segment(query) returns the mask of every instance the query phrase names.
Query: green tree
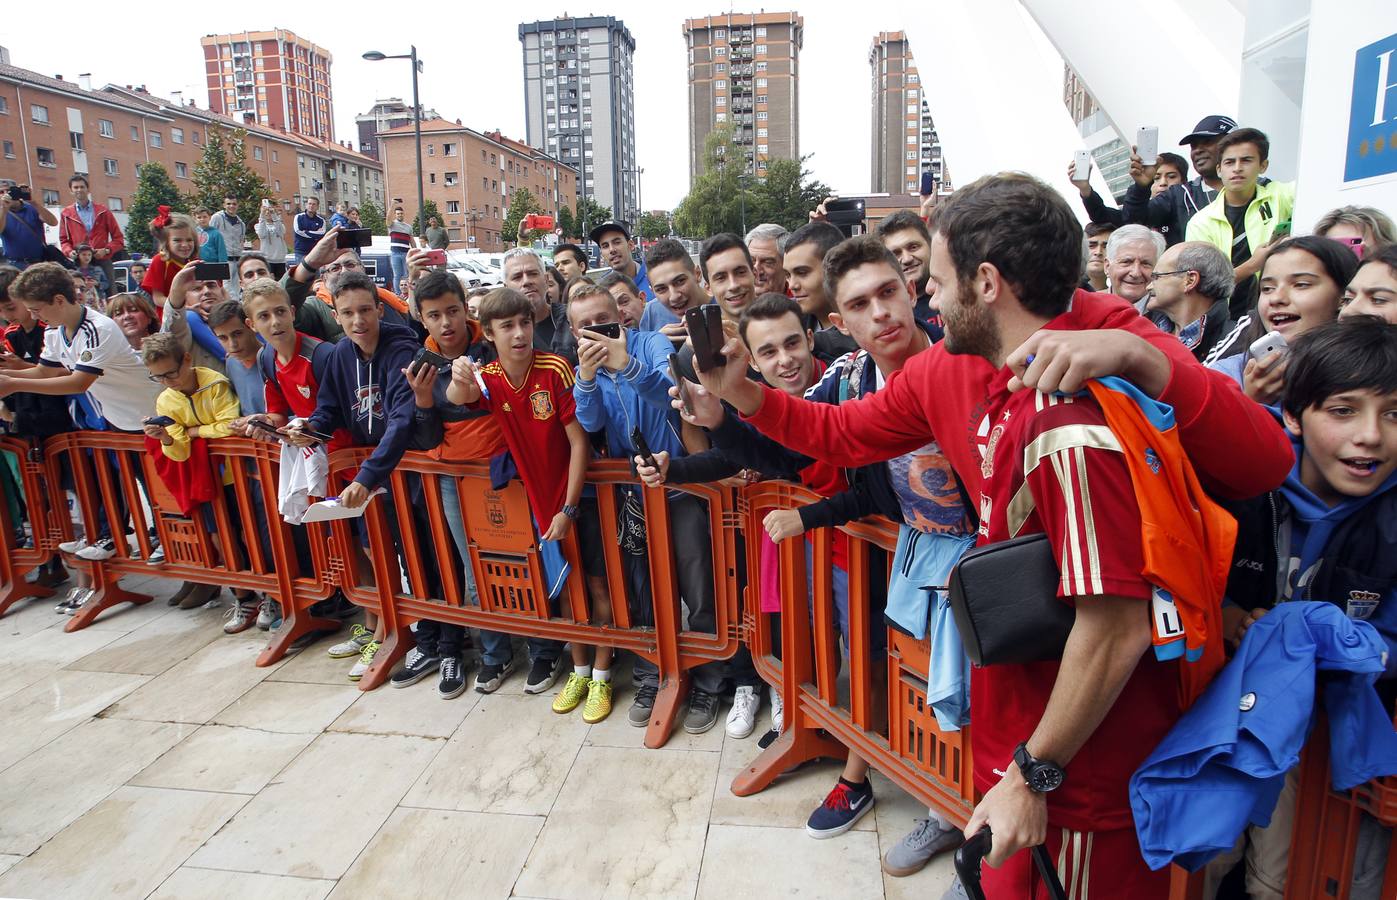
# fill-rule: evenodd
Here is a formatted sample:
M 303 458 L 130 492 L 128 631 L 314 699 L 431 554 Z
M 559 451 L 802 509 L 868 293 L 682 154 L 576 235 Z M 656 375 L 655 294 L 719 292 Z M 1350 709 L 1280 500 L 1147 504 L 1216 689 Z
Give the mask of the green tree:
M 149 230 L 149 223 L 157 214 L 159 205 L 165 205 L 177 212 L 187 212 L 189 208 L 188 200 L 177 188 L 166 169 L 158 163 L 151 162 L 138 165 L 138 182 L 131 199 L 128 225 L 125 231 L 126 246 L 131 250 L 151 255 L 156 251 Z
M 501 240 L 515 241 L 522 221 L 526 215 L 543 213 L 543 209 L 536 197 L 526 188 L 517 188 L 511 196 L 501 231 Z M 526 246 L 546 232 L 538 229 L 526 231 L 519 243 L 520 246 Z
M 445 221 L 440 212 L 434 200 L 428 199 L 424 201 L 422 209 L 413 224 L 413 235 L 420 235 L 426 228 L 426 221 L 432 217 L 436 217 L 439 224 Z M 362 209 L 361 211 L 361 222 L 362 220 Z
M 648 212 L 642 214 L 640 220 L 637 224 L 637 230 L 641 238 L 648 241 L 653 241 L 666 237 L 670 232 L 670 224 L 667 217 Z
M 191 198 L 194 205 L 204 206 L 213 212 L 222 208 L 224 198 L 230 194 L 239 200 L 241 211 L 257 210 L 262 199 L 271 196 L 266 181 L 248 166 L 246 154 L 247 132 L 243 129 L 232 129 L 212 125 L 207 131 L 203 153 L 192 174 L 194 189 Z
M 360 220 L 363 226 L 371 231 L 375 235 L 387 235 L 387 225 L 384 213 L 373 201 L 366 201 L 359 206 Z
M 565 240 L 570 240 L 576 237 L 578 233 L 578 222 L 570 208 L 564 205 L 560 207 L 556 222 L 556 227 L 561 230 Z
M 599 224 L 612 219 L 612 211 L 610 207 L 602 206 L 592 198 L 579 198 L 576 219 L 576 225 L 579 237 L 585 238 L 589 230 Z
M 673 230 L 684 236 L 700 238 L 727 231 L 740 233 L 743 219 L 744 194 L 747 206 L 752 206 L 754 201 L 750 194 L 753 180 L 745 174 L 745 150 L 734 141 L 730 128 L 715 128 L 705 141 L 704 164 L 702 172 L 694 178 L 690 192 L 674 211 Z
M 833 189 L 821 182 L 810 177 L 811 173 L 803 167 L 806 157 L 799 160 L 778 159 L 768 162 L 765 178 L 753 188 L 755 204 L 750 199 L 747 214 L 748 227 L 759 222 L 777 223 L 792 231 L 809 222 L 809 212 L 827 197 L 834 193 Z

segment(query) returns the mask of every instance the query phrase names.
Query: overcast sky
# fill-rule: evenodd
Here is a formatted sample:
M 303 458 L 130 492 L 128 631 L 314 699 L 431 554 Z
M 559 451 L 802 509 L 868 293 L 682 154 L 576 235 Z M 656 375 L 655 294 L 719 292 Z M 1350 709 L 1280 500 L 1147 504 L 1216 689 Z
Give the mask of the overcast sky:
M 410 71 L 405 61 L 365 62 L 360 56 L 367 49 L 403 54 L 414 41 L 425 64 L 420 86 L 424 105 L 479 131 L 496 129 L 525 140 L 521 45 L 516 34 L 522 10 L 531 20 L 563 15 L 613 15 L 623 20 L 635 38 L 635 97 L 639 165 L 644 168 L 641 199 L 647 209 L 673 208 L 687 192 L 687 55 L 682 33 L 683 18 L 726 12 L 754 12 L 761 7 L 715 3 L 684 6 L 628 0 L 588 8 L 577 3 L 294 4 L 253 1 L 172 6 L 127 14 L 84 1 L 68 5 L 60 17 L 42 3 L 8 3 L 0 42 L 10 49 L 12 64 L 76 82 L 80 72 L 92 72 L 94 84 L 145 84 L 151 92 L 165 96 L 180 90 L 206 108 L 207 96 L 199 37 L 205 34 L 284 27 L 330 50 L 334 61 L 331 69 L 337 138 L 358 141 L 353 118 L 383 96 L 411 97 Z M 806 22 L 801 57 L 800 148 L 815 175 L 841 191 L 862 192 L 869 190 L 870 73 L 866 54 L 877 31 L 901 29 L 896 3 L 805 2 L 789 6 L 764 5 L 768 10 L 800 8 Z M 81 10 L 94 6 L 94 19 L 84 24 Z M 932 111 L 935 116 L 934 86 L 927 85 Z

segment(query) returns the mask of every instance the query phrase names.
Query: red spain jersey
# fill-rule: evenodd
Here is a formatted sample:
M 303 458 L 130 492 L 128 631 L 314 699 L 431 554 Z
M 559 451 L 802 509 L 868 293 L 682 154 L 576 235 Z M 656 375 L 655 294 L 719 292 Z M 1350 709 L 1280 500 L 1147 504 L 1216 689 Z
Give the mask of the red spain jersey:
M 536 351 L 530 368 L 519 385 L 512 384 L 499 361 L 489 363 L 479 370 L 488 393 L 477 405 L 489 409 L 496 417 L 525 487 L 536 522 L 544 531 L 563 506 L 566 496 L 571 450 L 565 427 L 576 419 L 573 393 L 574 373 L 565 358 L 546 352 Z
M 983 439 L 980 544 L 1043 532 L 1053 546 L 1061 575 L 1057 594 L 1067 603 L 1080 596 L 1114 596 L 1139 605 L 1139 617 L 1150 622 L 1151 586 L 1141 576 L 1143 565 L 1139 510 L 1123 451 L 1095 400 L 1088 395 L 1066 398 L 1026 390 L 1007 393 L 1007 369 L 991 384 L 987 417 L 991 424 Z M 1180 716 L 1177 661 L 1159 662 L 1147 652 L 1099 727 L 1067 766 L 1065 784 L 1047 797 L 1050 823 L 1083 832 L 1131 827 L 1127 781 Z M 998 782 L 1018 743 L 1029 738 L 1042 717 L 1059 672 L 1058 661 L 1020 665 L 996 665 L 973 669 L 972 688 L 974 777 L 978 790 L 985 791 Z

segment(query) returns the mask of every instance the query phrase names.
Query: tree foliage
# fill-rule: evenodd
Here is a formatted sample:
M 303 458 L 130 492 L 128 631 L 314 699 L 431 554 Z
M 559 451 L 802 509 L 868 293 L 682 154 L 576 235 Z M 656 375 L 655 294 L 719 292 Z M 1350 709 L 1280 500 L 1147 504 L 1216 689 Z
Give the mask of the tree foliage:
M 203 206 L 213 212 L 221 209 L 225 197 L 231 194 L 239 200 L 241 213 L 258 209 L 262 199 L 271 196 L 266 181 L 248 166 L 246 154 L 247 131 L 211 125 L 207 131 L 203 152 L 192 173 L 194 189 L 190 199 L 195 206 Z
M 647 212 L 642 214 L 636 228 L 642 240 L 652 241 L 667 237 L 670 232 L 670 223 L 667 217 Z
M 373 201 L 366 201 L 359 206 L 360 218 L 363 227 L 370 229 L 372 235 L 387 235 L 387 224 L 384 212 Z
M 149 230 L 149 223 L 157 214 L 159 205 L 168 205 L 173 211 L 187 212 L 189 208 L 188 200 L 177 188 L 166 169 L 158 163 L 148 162 L 138 166 L 138 181 L 131 200 L 128 225 L 125 231 L 126 245 L 130 250 L 151 255 L 156 251 Z
M 543 213 L 543 209 L 537 198 L 526 188 L 516 188 L 511 196 L 501 231 L 502 240 L 511 241 L 516 239 L 520 225 L 526 215 Z M 519 243 L 520 246 L 526 246 L 546 232 L 538 229 L 526 231 Z
M 581 197 L 578 202 L 578 208 L 576 216 L 576 224 L 579 237 L 585 238 L 589 230 L 599 224 L 612 219 L 613 213 L 611 207 L 603 206 L 591 198 Z
M 426 199 L 421 210 L 413 223 L 413 234 L 419 236 L 425 231 L 426 223 L 430 218 L 435 217 L 439 224 L 446 222 L 433 199 Z M 362 209 L 361 211 L 361 222 L 362 220 Z
M 571 240 L 577 237 L 579 226 L 578 221 L 569 207 L 565 205 L 560 207 L 556 223 L 557 228 L 561 230 L 563 234 L 564 240 Z
M 733 140 L 731 129 L 719 128 L 711 132 L 705 144 L 705 163 L 702 173 L 695 178 L 689 193 L 675 210 L 673 224 L 675 232 L 690 237 L 702 238 L 721 232 L 743 234 L 755 224 L 769 222 L 794 230 L 807 222 L 809 212 L 833 191 L 828 186 L 814 179 L 804 167 L 805 160 L 773 160 L 768 163 L 765 177 L 761 180 L 747 173 L 746 150 Z

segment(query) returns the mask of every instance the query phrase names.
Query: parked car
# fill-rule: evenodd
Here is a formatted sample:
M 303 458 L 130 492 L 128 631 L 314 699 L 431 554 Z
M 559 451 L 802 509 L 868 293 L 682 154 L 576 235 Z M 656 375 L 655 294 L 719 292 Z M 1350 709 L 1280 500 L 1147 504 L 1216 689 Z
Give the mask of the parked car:
M 464 288 L 468 289 L 476 287 L 499 287 L 503 282 L 501 271 L 489 265 L 479 254 L 466 251 L 448 251 L 448 270 L 460 280 Z

